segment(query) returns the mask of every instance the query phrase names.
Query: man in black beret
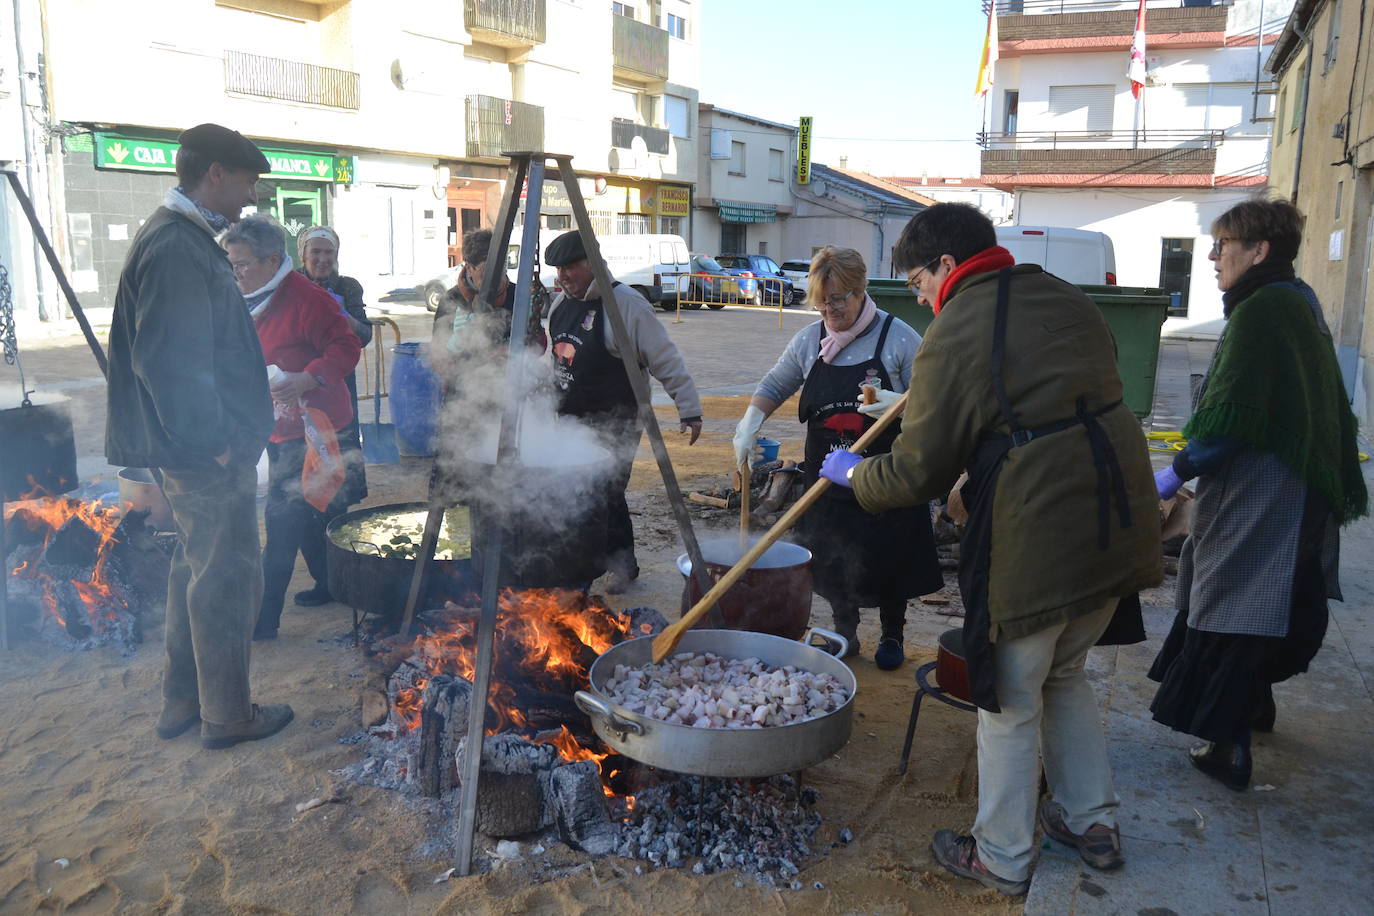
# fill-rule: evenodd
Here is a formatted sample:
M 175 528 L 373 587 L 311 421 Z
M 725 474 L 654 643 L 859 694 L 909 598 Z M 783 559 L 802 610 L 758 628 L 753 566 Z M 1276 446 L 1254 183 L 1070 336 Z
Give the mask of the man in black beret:
M 259 149 L 237 132 L 215 124 L 201 124 L 182 133 L 175 164 L 179 183 L 136 234 L 120 278 L 109 339 L 106 455 L 111 464 L 156 469 L 176 520 L 178 541 L 168 578 L 162 711 L 154 730 L 168 740 L 199 724 L 202 745 L 213 750 L 275 734 L 293 718 L 289 705 L 259 706 L 251 702 L 249 684 L 251 637 L 263 589 L 256 511 L 256 463 L 275 424 L 259 337 L 217 236 L 254 202 L 257 177 L 271 168 Z
M 580 234 L 575 229 L 559 236 L 546 248 L 545 263 L 556 268 L 561 292 L 550 309 L 549 335 L 555 360 L 555 377 L 561 414 L 578 417 L 599 431 L 612 449 L 616 464 L 608 484 L 607 566 L 610 576 L 605 589 L 611 593 L 623 592 L 639 572 L 634 552 L 634 533 L 625 494 L 641 434 L 636 399 L 589 263 Z M 660 381 L 678 408 L 682 433 L 690 432 L 689 444 L 696 443 L 702 428 L 702 409 L 697 390 L 680 354 L 645 298 L 630 287 L 615 281 L 612 292 L 628 333 L 629 343 L 639 363 Z

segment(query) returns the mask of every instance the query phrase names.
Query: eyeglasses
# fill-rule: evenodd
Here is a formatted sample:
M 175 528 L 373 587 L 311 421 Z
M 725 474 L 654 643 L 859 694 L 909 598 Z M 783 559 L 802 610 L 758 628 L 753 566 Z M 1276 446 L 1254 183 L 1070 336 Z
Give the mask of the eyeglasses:
M 230 261 L 231 271 L 237 276 L 245 272 L 252 266 L 261 262 L 264 259 L 258 258 L 254 258 L 248 261 Z
M 1218 257 L 1222 253 L 1225 243 L 1233 241 L 1242 242 L 1245 240 L 1234 237 L 1216 237 L 1210 250 L 1210 257 Z
M 852 291 L 847 293 L 826 297 L 823 301 L 820 307 L 832 310 L 840 310 L 845 307 L 853 295 Z
M 943 257 L 943 254 L 930 261 L 927 265 L 920 268 L 904 282 L 909 291 L 919 296 L 920 273 L 924 272 L 933 276 L 932 267 L 938 264 Z

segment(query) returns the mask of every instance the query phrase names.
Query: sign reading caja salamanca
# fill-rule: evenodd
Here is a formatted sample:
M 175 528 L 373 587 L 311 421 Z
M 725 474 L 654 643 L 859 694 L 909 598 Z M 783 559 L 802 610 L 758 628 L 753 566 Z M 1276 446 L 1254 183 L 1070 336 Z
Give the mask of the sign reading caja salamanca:
M 803 115 L 800 119 L 798 142 L 797 178 L 797 183 L 801 185 L 809 184 L 810 170 L 810 150 L 812 131 L 812 117 Z
M 658 212 L 659 216 L 676 217 L 684 217 L 690 215 L 690 188 L 683 186 L 659 185 L 658 190 Z
M 174 141 L 136 138 L 107 132 L 96 132 L 94 147 L 96 168 L 104 169 L 175 173 L 175 156 L 179 145 Z M 260 147 L 272 167 L 266 177 L 330 183 L 336 181 L 336 163 L 333 154 Z

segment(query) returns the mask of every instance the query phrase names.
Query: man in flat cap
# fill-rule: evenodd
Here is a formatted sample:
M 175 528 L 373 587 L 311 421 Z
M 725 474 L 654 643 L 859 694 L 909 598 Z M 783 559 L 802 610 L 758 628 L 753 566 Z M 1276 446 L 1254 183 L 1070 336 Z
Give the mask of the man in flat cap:
M 621 593 L 639 573 L 634 551 L 634 534 L 625 494 L 641 433 L 635 397 L 588 259 L 578 230 L 560 234 L 546 249 L 545 263 L 557 268 L 557 278 L 562 291 L 550 308 L 549 335 L 553 350 L 560 414 L 578 417 L 597 429 L 613 450 L 616 465 L 608 484 L 607 592 Z M 635 359 L 661 382 L 678 409 L 682 432 L 690 432 L 690 444 L 696 443 L 702 429 L 702 408 L 696 388 L 680 354 L 645 298 L 628 286 L 616 282 L 611 290 L 626 327 Z
M 179 534 L 168 582 L 162 710 L 155 729 L 160 738 L 172 739 L 199 723 L 203 747 L 217 749 L 275 734 L 293 718 L 289 705 L 261 706 L 251 703 L 249 681 L 251 637 L 263 587 L 256 513 L 256 463 L 274 426 L 273 410 L 259 339 L 225 253 L 214 239 L 254 202 L 257 177 L 271 168 L 260 150 L 238 132 L 208 122 L 181 133 L 176 161 L 178 184 L 136 234 L 120 277 L 109 341 L 106 455 L 111 464 L 159 470 Z

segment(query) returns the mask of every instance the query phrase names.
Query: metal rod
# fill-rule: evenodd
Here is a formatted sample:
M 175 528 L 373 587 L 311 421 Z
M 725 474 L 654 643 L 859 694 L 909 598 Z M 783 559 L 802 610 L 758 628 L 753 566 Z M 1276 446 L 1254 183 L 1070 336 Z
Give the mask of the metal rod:
M 438 536 L 443 522 L 446 507 L 435 498 L 435 479 L 439 476 L 435 473 L 431 475 L 429 507 L 423 532 L 420 548 L 416 556 L 415 567 L 412 574 L 410 587 L 401 625 L 398 633 L 403 637 L 409 635 L 419 599 L 423 593 L 430 566 L 436 550 Z
M 103 375 L 108 377 L 108 365 L 104 351 L 97 340 L 73 289 L 67 279 L 65 272 L 40 223 L 31 201 L 20 183 L 18 174 L 9 170 L 0 170 L 5 174 L 28 220 L 36 238 L 66 298 Z
M 477 649 L 461 781 L 457 855 L 458 875 L 467 876 L 471 871 L 485 719 L 489 698 L 502 558 L 505 538 L 508 506 L 497 505 L 496 511 L 481 513 L 490 532 L 484 552 L 481 608 L 477 633 Z M 524 339 L 529 320 L 534 253 L 538 243 L 539 220 L 536 212 L 541 198 L 545 164 L 542 154 L 516 153 L 511 157 L 518 162 L 500 212 L 501 244 L 488 255 L 497 268 L 488 271 L 479 296 L 489 304 L 494 298 L 522 182 L 517 179 L 528 171 L 528 185 L 507 360 L 507 392 L 520 392 L 525 376 L 526 347 Z M 493 477 L 520 461 L 517 431 L 525 397 L 513 396 L 504 399 Z M 493 486 L 492 492 L 510 494 L 510 487 Z M 535 201 L 535 217 L 530 219 L 530 201 Z
M 613 280 L 599 249 L 599 245 L 591 228 L 590 218 L 573 170 L 570 156 L 552 156 L 558 164 L 589 263 L 592 267 L 605 311 L 610 322 L 615 342 L 637 401 L 640 421 L 648 437 L 662 476 L 669 503 L 692 566 L 692 577 L 703 594 L 710 590 L 711 583 L 659 425 L 653 408 L 647 374 L 635 355 L 623 317 L 613 295 Z

